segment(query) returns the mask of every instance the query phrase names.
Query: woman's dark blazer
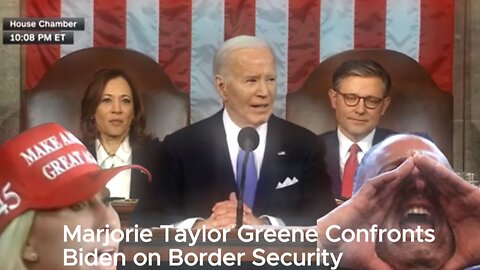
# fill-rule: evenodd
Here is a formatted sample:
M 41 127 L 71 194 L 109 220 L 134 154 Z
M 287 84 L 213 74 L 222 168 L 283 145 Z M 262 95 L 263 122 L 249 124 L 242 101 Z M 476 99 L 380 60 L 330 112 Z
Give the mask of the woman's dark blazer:
M 152 175 L 152 180 L 156 177 L 158 177 L 159 161 L 159 155 L 160 151 L 161 143 L 158 139 L 147 139 L 132 145 L 132 164 L 137 164 L 142 166 L 149 170 Z M 138 170 L 132 170 L 131 181 L 130 198 L 136 198 L 136 199 L 144 197 L 150 187 L 147 176 Z M 86 146 L 90 153 L 96 158 L 95 142 L 85 143 Z

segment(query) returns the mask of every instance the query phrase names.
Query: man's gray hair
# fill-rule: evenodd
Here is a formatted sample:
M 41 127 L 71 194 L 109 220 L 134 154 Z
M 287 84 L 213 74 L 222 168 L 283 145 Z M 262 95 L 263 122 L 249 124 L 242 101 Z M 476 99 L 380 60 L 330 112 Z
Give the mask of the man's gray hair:
M 224 69 L 223 71 L 225 65 L 227 56 L 232 52 L 239 49 L 250 48 L 265 48 L 269 50 L 274 56 L 273 51 L 269 44 L 264 40 L 256 36 L 240 35 L 241 36 L 236 36 L 227 40 L 219 47 L 215 53 L 214 57 L 213 68 L 213 72 L 214 76 L 217 75 L 223 75 Z

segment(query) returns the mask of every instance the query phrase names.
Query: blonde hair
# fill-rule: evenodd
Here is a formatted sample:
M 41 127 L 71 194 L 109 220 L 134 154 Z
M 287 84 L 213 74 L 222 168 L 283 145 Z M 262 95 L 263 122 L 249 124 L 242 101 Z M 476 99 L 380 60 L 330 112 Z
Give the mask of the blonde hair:
M 9 224 L 0 235 L 0 261 L 2 265 L 2 269 L 7 270 L 28 270 L 24 263 L 22 257 L 23 250 L 31 229 L 34 219 L 35 211 L 30 210 L 17 217 L 9 223 Z

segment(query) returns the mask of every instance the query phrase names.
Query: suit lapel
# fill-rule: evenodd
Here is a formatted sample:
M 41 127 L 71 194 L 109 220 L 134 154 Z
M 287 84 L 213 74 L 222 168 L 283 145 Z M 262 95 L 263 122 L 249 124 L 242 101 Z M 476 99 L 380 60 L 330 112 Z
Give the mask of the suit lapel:
M 222 181 L 219 186 L 225 186 L 225 182 L 227 182 L 229 187 L 237 190 L 236 182 L 229 153 L 228 145 L 226 139 L 226 134 L 222 116 L 223 114 L 223 110 L 214 115 L 205 131 L 211 132 L 205 136 L 200 136 L 204 139 L 199 143 L 203 143 L 206 158 L 213 157 L 212 162 L 217 165 L 212 179 L 216 179 L 216 181 Z
M 266 202 L 269 201 L 268 196 L 272 194 L 271 190 L 275 190 L 277 182 L 281 180 L 277 176 L 276 168 L 278 164 L 281 164 L 280 159 L 284 159 L 285 155 L 278 155 L 279 152 L 283 152 L 288 155 L 288 149 L 283 149 L 283 145 L 282 136 L 278 135 L 282 132 L 279 120 L 273 114 L 269 119 L 266 140 L 266 146 L 258 181 L 255 199 L 255 211 L 261 212 L 266 206 Z
M 139 182 L 141 181 L 147 183 L 148 181 L 146 175 L 141 173 L 139 170 L 131 170 L 130 194 L 131 199 L 132 198 L 139 198 L 142 192 L 139 187 L 145 186 L 144 185 L 144 183 Z M 132 164 L 142 164 L 144 165 L 148 163 L 144 160 L 144 156 L 141 152 L 137 147 L 132 147 Z
M 382 141 L 387 137 L 396 133 L 396 132 L 386 129 L 381 128 L 377 128 L 375 132 L 372 144 L 372 146 Z
M 327 136 L 326 135 L 324 140 L 326 148 L 325 161 L 327 165 L 328 172 L 330 176 L 332 181 L 332 185 L 333 193 L 336 195 L 340 194 L 341 184 L 340 166 L 339 161 L 339 143 L 337 134 L 336 130 L 332 132 Z
M 97 158 L 96 155 L 95 142 L 90 143 L 84 142 L 83 142 L 87 149 L 92 155 L 95 159 Z M 98 161 L 97 162 L 98 164 Z
M 385 137 L 385 135 L 383 134 L 381 129 L 377 128 L 375 131 L 374 136 L 372 142 L 372 146 L 378 143 L 384 139 Z

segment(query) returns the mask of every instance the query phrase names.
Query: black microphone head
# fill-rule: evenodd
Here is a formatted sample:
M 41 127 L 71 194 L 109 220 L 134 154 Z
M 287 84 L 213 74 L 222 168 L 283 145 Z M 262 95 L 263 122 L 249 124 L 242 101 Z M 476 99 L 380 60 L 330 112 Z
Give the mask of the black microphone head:
M 250 127 L 246 127 L 241 129 L 239 133 L 237 138 L 240 148 L 246 152 L 252 151 L 256 149 L 258 147 L 259 141 L 259 137 L 258 133 L 254 128 Z

